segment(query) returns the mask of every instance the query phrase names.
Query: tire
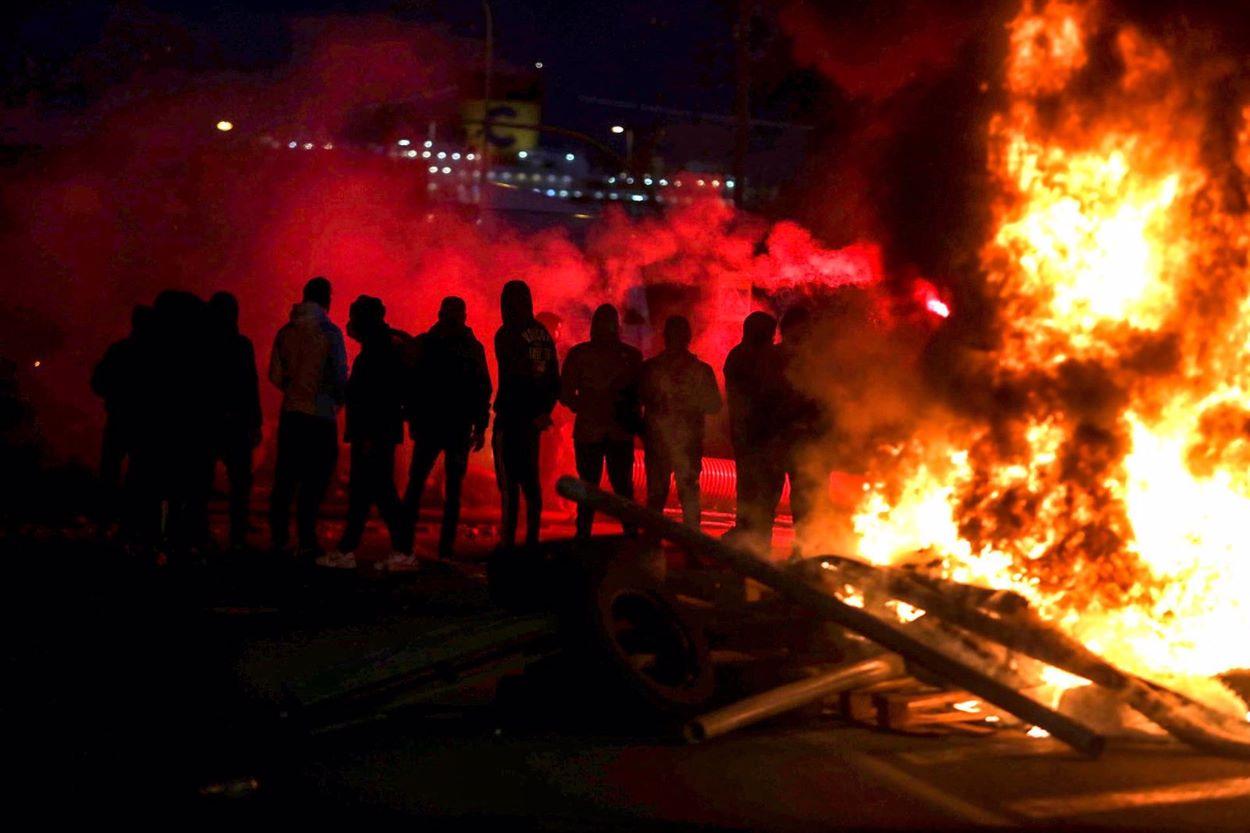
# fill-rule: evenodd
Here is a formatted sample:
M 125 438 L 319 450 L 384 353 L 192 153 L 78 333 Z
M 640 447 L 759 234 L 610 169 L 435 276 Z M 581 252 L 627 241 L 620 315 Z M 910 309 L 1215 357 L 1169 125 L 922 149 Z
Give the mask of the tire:
M 610 699 L 619 694 L 619 699 L 653 716 L 684 717 L 702 710 L 715 694 L 715 678 L 704 629 L 683 612 L 676 600 L 652 577 L 628 561 L 616 560 L 606 564 L 591 574 L 579 613 L 570 619 L 570 638 L 586 659 L 587 670 L 599 676 Z

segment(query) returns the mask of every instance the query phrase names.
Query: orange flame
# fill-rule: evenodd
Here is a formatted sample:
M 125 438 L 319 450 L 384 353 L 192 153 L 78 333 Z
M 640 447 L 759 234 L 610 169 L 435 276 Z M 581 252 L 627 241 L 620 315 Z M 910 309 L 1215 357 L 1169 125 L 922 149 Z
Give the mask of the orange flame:
M 854 520 L 861 556 L 879 564 L 924 554 L 937 558 L 950 578 L 1023 592 L 1043 614 L 1124 668 L 1159 679 L 1211 675 L 1250 664 L 1250 536 L 1243 531 L 1250 509 L 1250 280 L 1246 265 L 1250 227 L 1240 212 L 1224 208 L 1227 175 L 1214 176 L 1204 142 L 1203 98 L 1164 50 L 1128 25 L 1102 20 L 1095 5 L 1028 1 L 1009 28 L 1010 50 L 1004 78 L 1009 104 L 989 122 L 991 171 L 998 184 L 994 230 L 981 256 L 988 286 L 1000 309 L 1000 342 L 976 376 L 994 393 L 985 418 L 947 426 L 884 453 L 880 470 L 871 474 Z M 1230 169 L 1250 164 L 1250 136 L 1242 133 Z M 1213 682 L 1189 682 L 1190 693 L 1228 700 Z M 1079 681 L 1051 676 L 1057 690 Z M 1113 60 L 1093 60 L 1097 50 L 1110 50 Z

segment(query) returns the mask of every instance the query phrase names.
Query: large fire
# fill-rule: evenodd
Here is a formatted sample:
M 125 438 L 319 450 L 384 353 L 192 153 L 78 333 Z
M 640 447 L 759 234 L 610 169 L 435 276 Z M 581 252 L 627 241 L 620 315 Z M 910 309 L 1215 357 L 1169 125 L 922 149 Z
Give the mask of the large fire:
M 888 451 L 854 517 L 861 555 L 877 564 L 931 557 L 953 578 L 1021 591 L 1049 618 L 1126 670 L 1174 683 L 1250 666 L 1250 470 L 1250 274 L 1245 263 L 1250 237 L 1241 188 L 1250 154 L 1250 134 L 1233 130 L 1225 158 L 1213 158 L 1211 95 L 1158 44 L 1127 24 L 1107 18 L 1095 5 L 1028 1 L 1009 27 L 1010 48 L 1004 79 L 1007 103 L 990 124 L 990 169 L 999 189 L 991 238 L 982 252 L 982 267 L 1001 314 L 999 339 L 992 353 L 968 361 L 994 394 L 975 417 Z

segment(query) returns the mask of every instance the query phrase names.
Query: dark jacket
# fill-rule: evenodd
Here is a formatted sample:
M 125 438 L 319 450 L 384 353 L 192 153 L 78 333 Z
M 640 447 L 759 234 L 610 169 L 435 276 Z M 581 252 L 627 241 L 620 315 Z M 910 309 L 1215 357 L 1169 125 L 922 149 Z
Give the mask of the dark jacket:
M 640 390 L 646 429 L 649 438 L 658 434 L 682 443 L 691 443 L 701 448 L 704 434 L 705 417 L 721 411 L 722 401 L 713 369 L 688 350 L 667 350 L 643 364 Z
M 415 438 L 421 435 L 442 439 L 468 439 L 473 431 L 485 431 L 489 421 L 492 387 L 483 346 L 476 338 L 471 328 L 439 322 L 417 338 L 415 352 L 417 364 L 408 402 L 408 416 L 411 434 Z
M 155 300 L 152 338 L 143 345 L 140 362 L 142 385 L 139 408 L 142 414 L 135 429 L 142 434 L 135 440 L 138 444 L 159 454 L 165 463 L 186 454 L 200 454 L 211 445 L 218 420 L 214 340 L 215 332 L 207 305 L 192 293 L 166 290 Z
M 360 352 L 353 363 L 346 391 L 346 441 L 397 444 L 403 440 L 403 368 L 396 342 L 389 330 L 384 330 L 363 342 Z
M 623 441 L 632 438 L 641 428 L 639 393 L 638 389 L 642 366 L 642 355 L 637 349 L 624 343 L 596 317 L 592 322 L 591 339 L 571 348 L 566 359 L 560 385 L 561 401 L 576 414 L 573 436 L 575 442 L 584 443 L 606 440 Z
M 502 325 L 495 335 L 495 350 L 498 367 L 498 389 L 494 405 L 498 423 L 507 426 L 532 424 L 537 418 L 549 415 L 556 404 L 560 386 L 559 364 L 553 340 L 547 330 L 534 317 L 531 297 L 527 287 L 519 282 L 510 282 L 505 288 L 501 301 Z
M 241 435 L 249 436 L 261 429 L 262 417 L 259 395 L 259 382 L 252 341 L 244 335 L 235 332 L 223 334 L 221 351 L 216 358 L 221 377 L 218 385 L 220 429 L 223 434 L 233 437 Z
M 771 441 L 777 426 L 781 397 L 785 388 L 780 352 L 772 342 L 772 326 L 765 331 L 744 334 L 743 341 L 730 350 L 725 362 L 724 373 L 732 444 L 737 452 L 755 450 Z
M 94 368 L 91 379 L 91 388 L 96 395 L 102 398 L 107 415 L 112 419 L 126 421 L 134 418 L 139 402 L 141 347 L 136 337 L 131 336 L 109 345 L 101 360 Z

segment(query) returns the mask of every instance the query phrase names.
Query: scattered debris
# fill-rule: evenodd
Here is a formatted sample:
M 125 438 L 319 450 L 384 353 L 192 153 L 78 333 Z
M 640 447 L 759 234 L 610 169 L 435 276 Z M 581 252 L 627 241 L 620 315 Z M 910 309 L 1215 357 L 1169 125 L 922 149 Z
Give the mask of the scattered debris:
M 904 663 L 898 655 L 884 654 L 878 657 L 849 664 L 752 696 L 689 721 L 683 729 L 687 741 L 696 742 L 707 740 L 865 684 L 897 677 L 904 673 Z

